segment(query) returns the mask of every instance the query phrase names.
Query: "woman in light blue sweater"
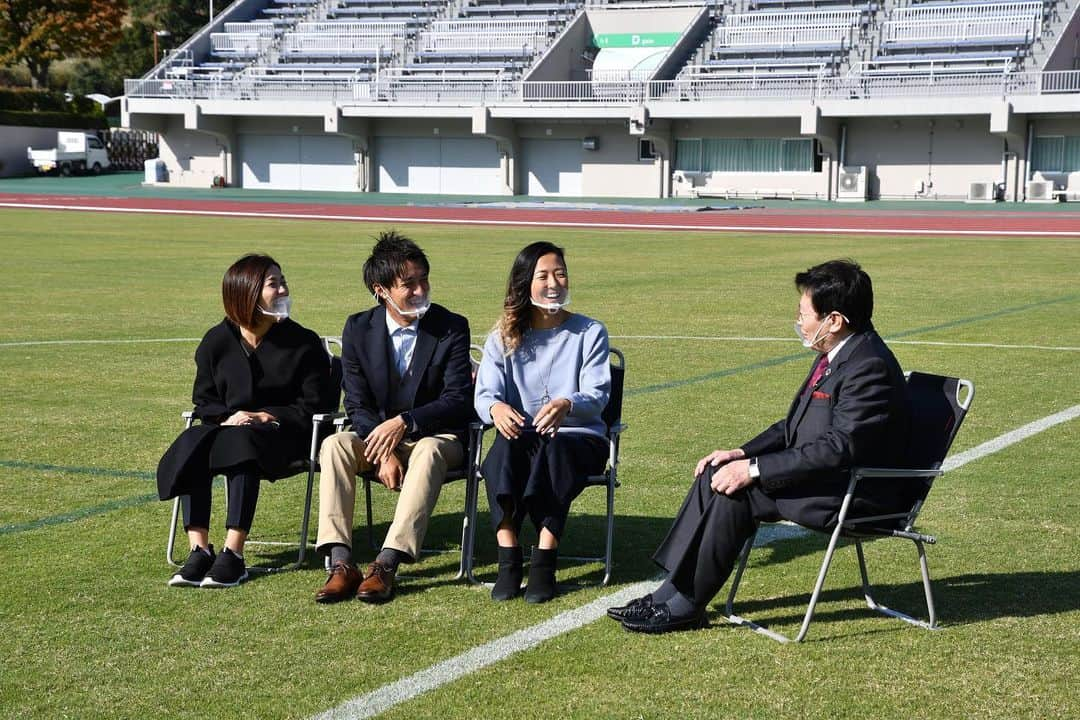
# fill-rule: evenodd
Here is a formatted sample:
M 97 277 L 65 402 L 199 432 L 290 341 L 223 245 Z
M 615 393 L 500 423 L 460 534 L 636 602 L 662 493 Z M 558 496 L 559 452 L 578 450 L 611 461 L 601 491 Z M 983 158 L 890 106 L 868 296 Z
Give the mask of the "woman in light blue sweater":
M 544 602 L 554 597 L 557 549 L 572 500 L 582 491 L 587 475 L 603 472 L 608 452 L 601 412 L 607 404 L 611 385 L 607 329 L 599 321 L 565 310 L 569 300 L 569 283 L 563 250 L 548 242 L 537 242 L 521 250 L 511 269 L 502 315 L 486 342 L 477 377 L 475 407 L 479 417 L 499 431 L 482 467 L 499 553 L 499 574 L 491 595 L 494 600 L 508 600 L 519 594 L 523 573 L 523 555 L 517 536 L 527 514 L 538 532 L 538 545 L 532 555 L 525 597 L 528 602 Z

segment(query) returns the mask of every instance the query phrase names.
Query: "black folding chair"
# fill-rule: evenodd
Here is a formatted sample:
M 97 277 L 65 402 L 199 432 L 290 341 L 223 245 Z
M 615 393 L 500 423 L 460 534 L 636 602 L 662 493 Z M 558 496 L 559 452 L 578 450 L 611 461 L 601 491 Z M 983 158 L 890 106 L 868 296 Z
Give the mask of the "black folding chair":
M 936 629 L 936 614 L 924 544 L 936 544 L 936 537 L 913 530 L 914 526 L 935 478 L 943 474 L 942 464 L 974 398 L 974 383 L 963 379 L 912 372 L 907 375 L 907 386 L 912 405 L 912 429 L 907 456 L 915 469 L 855 467 L 851 469 L 849 484 L 816 581 L 796 642 L 801 642 L 806 636 L 836 547 L 841 538 L 852 540 L 856 548 L 864 597 L 868 607 L 881 613 L 927 629 Z M 885 606 L 873 599 L 862 544 L 865 539 L 896 537 L 912 541 L 917 549 L 929 620 L 924 621 Z M 872 516 L 851 516 L 851 506 L 859 481 L 890 480 L 895 481 L 922 478 L 921 492 L 911 508 L 902 512 Z M 731 623 L 745 626 L 781 642 L 791 642 L 788 637 L 735 614 L 734 600 L 755 539 L 752 535 L 743 547 L 725 606 L 726 618 Z
M 608 404 L 601 414 L 607 428 L 606 435 L 609 451 L 607 465 L 602 473 L 586 478 L 586 486 L 598 486 L 606 488 L 607 500 L 606 523 L 606 540 L 604 554 L 595 556 L 559 555 L 563 559 L 584 562 L 604 562 L 604 574 L 601 584 L 607 586 L 611 577 L 613 564 L 614 510 L 615 489 L 620 486 L 618 479 L 621 434 L 628 426 L 622 422 L 623 391 L 626 367 L 624 354 L 616 348 L 610 348 L 611 388 Z M 473 439 L 471 443 L 471 470 L 466 488 L 466 513 L 462 547 L 462 574 L 472 583 L 481 583 L 474 575 L 476 522 L 478 511 L 479 483 L 483 479 L 480 470 L 483 434 L 492 427 L 476 424 L 472 429 Z
M 273 567 L 255 566 L 248 570 L 267 572 L 297 569 L 302 566 L 306 552 L 314 477 L 318 469 L 318 449 L 322 441 L 333 429 L 332 420 L 339 415 L 336 411 L 329 413 L 318 413 L 313 415 L 312 434 L 308 457 L 290 464 L 286 477 L 307 472 L 307 482 L 298 542 L 298 553 L 295 563 Z M 340 348 L 340 337 L 322 337 L 322 344 L 327 353 L 331 385 L 336 391 L 335 408 L 339 399 L 342 376 L 342 366 L 340 358 L 332 350 L 333 345 Z M 173 502 L 166 552 L 166 560 L 171 565 L 179 568 L 183 562 L 175 557 L 175 545 L 180 515 L 181 497 L 177 496 Z M 185 429 L 190 428 L 196 419 L 193 411 L 184 411 L 181 416 L 185 421 Z M 249 538 L 246 545 L 256 545 L 279 544 Z

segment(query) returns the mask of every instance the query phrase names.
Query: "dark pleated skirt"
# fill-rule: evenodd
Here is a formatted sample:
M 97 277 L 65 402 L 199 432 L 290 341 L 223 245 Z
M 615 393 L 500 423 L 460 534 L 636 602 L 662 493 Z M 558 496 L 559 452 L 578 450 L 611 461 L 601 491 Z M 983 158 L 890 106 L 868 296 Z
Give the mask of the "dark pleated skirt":
M 529 516 L 537 530 L 545 527 L 557 537 L 561 537 L 570 505 L 583 489 L 587 476 L 602 473 L 607 460 L 608 444 L 602 437 L 583 433 L 558 433 L 553 437 L 541 436 L 534 432 L 527 432 L 515 440 L 507 440 L 498 433 L 480 469 L 485 481 L 493 527 L 497 529 L 504 519 L 504 504 L 511 508 L 514 528 L 520 528 L 525 516 Z

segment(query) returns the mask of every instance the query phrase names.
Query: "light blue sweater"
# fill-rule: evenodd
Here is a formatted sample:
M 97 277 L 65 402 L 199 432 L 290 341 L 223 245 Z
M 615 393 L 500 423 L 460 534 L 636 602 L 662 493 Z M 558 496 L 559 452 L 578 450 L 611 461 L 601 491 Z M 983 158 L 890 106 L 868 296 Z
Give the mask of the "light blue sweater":
M 484 423 L 492 424 L 490 409 L 495 402 L 505 402 L 526 416 L 527 427 L 532 427 L 533 416 L 544 405 L 545 385 L 550 399 L 567 398 L 572 402 L 572 408 L 558 432 L 586 432 L 603 436 L 606 428 L 600 414 L 608 401 L 611 387 L 608 334 L 603 324 L 584 315 L 573 314 L 558 327 L 544 330 L 527 330 L 520 347 L 507 357 L 498 332 L 492 332 L 487 339 L 476 379 L 475 410 Z

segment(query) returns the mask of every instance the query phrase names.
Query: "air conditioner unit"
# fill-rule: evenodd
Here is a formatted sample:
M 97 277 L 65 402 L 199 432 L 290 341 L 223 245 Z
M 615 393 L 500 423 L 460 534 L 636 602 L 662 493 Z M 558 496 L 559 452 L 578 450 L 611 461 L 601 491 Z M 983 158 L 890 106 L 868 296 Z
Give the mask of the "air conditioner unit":
M 862 166 L 856 167 L 845 167 L 840 170 L 836 200 L 841 201 L 865 201 L 867 197 L 866 167 Z
M 967 202 L 978 203 L 991 203 L 997 201 L 997 186 L 995 182 L 991 181 L 970 182 L 967 200 Z
M 1057 197 L 1053 181 L 1039 180 L 1032 180 L 1027 182 L 1026 187 L 1026 201 L 1031 202 L 1053 202 L 1057 201 Z

